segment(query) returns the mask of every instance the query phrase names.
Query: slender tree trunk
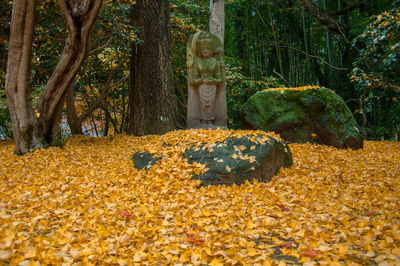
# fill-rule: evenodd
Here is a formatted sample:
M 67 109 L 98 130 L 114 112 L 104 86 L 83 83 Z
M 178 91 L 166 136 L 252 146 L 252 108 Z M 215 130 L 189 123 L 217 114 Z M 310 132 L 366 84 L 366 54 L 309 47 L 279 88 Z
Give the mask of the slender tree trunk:
M 303 29 L 299 26 L 298 22 L 294 16 L 293 13 L 289 13 L 288 18 L 291 23 L 292 26 L 293 24 L 293 29 L 299 38 L 299 39 L 303 41 L 304 47 L 308 49 L 308 53 L 307 57 L 311 56 L 311 65 L 320 85 L 323 86 L 327 86 L 327 83 L 326 78 L 317 59 L 316 58 L 314 53 L 313 53 L 311 37 L 309 43 L 308 44 L 307 40 L 304 29 Z M 289 1 L 289 6 L 293 5 L 292 1 Z
M 13 4 L 11 23 L 9 48 L 5 86 L 6 92 L 13 130 L 13 135 L 15 146 L 15 154 L 23 154 L 28 152 L 33 149 L 43 146 L 41 138 L 40 125 L 33 108 L 31 97 L 30 77 L 31 71 L 32 46 L 34 26 L 34 14 L 35 0 L 15 0 Z
M 120 132 L 124 132 L 125 118 L 125 97 L 122 97 L 122 103 L 121 118 Z
M 334 65 L 333 48 L 333 42 L 331 37 L 329 34 L 329 30 L 327 26 L 326 28 L 326 46 L 327 50 L 328 62 L 330 65 Z M 327 82 L 329 87 L 332 87 L 333 75 L 333 71 L 331 67 L 327 67 L 327 71 L 326 75 L 328 76 L 328 82 Z M 326 5 L 326 0 L 323 0 L 323 5 L 325 12 L 327 8 Z
M 109 126 L 109 121 L 110 123 L 109 119 L 110 120 L 107 112 L 104 112 L 105 116 L 105 123 L 104 132 L 104 136 L 108 136 Z
M 66 19 L 68 27 L 68 36 L 60 59 L 55 70 L 46 85 L 42 95 L 39 107 L 40 117 L 42 124 L 42 132 L 44 140 L 51 145 L 57 145 L 60 137 L 60 124 L 62 111 L 68 88 L 70 84 L 80 68 L 90 48 L 90 31 L 93 24 L 102 4 L 102 0 L 89 0 L 82 2 L 71 0 L 57 0 L 63 14 Z
M 171 53 L 170 17 L 169 12 L 169 0 L 147 1 L 149 0 L 137 0 L 136 5 L 132 7 L 132 20 L 133 24 L 139 31 L 139 38 L 143 40 L 143 44 L 132 49 L 131 62 L 131 74 L 129 102 L 130 112 L 130 132 L 135 135 L 158 134 L 163 134 L 175 128 L 176 106 L 175 95 L 173 87 Z
M 342 49 L 340 49 L 340 41 L 339 43 L 339 67 L 342 67 L 343 65 L 343 58 Z M 342 8 L 341 0 L 338 0 L 338 10 L 341 10 Z M 343 24 L 343 22 L 342 15 L 339 15 L 339 20 L 338 18 L 339 24 Z
M 277 35 L 275 29 L 274 24 L 271 13 L 269 0 L 267 0 L 267 5 L 270 22 L 271 26 L 274 43 L 275 48 L 277 55 L 277 59 L 280 72 L 280 75 L 283 79 L 284 75 L 282 61 L 281 53 L 280 50 Z
M 224 0 L 210 0 L 210 16 L 209 31 L 219 37 L 222 42 L 223 43 L 224 43 L 225 23 L 225 21 Z
M 308 55 L 309 53 L 307 36 L 306 25 L 305 20 L 304 7 L 301 8 L 302 16 L 302 24 L 304 41 L 303 41 L 306 54 Z M 309 69 L 309 65 L 310 65 L 308 56 L 306 56 L 306 66 L 304 71 L 303 69 L 303 75 L 305 71 L 305 74 L 303 80 L 300 82 L 303 84 L 307 84 L 309 81 L 308 75 Z
M 250 76 L 249 58 L 247 42 L 247 35 L 246 31 L 241 30 L 235 30 L 236 40 L 236 45 L 238 53 L 238 56 L 243 64 L 242 67 L 244 75 L 249 76 Z M 244 17 L 240 15 L 247 11 L 246 10 L 244 6 L 239 6 L 235 13 L 235 20 L 234 24 L 236 28 L 237 29 L 243 29 L 247 26 L 245 22 L 245 17 Z M 263 43 L 262 41 L 259 42 Z
M 71 83 L 70 86 L 67 91 L 66 101 L 67 121 L 69 126 L 72 134 L 74 135 L 79 134 L 83 134 L 82 127 L 82 121 L 78 115 L 76 110 L 74 97 L 73 94 L 73 83 Z

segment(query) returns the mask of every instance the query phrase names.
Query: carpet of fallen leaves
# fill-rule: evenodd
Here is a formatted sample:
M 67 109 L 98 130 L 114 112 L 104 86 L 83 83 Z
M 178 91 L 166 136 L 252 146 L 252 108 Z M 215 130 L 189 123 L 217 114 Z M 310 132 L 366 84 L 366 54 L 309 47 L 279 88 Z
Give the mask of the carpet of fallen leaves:
M 364 150 L 341 150 L 331 147 L 306 144 L 289 144 L 295 162 L 291 168 L 283 169 L 270 183 L 248 182 L 242 185 L 198 187 L 199 181 L 191 180 L 191 176 L 204 170 L 205 166 L 198 164 L 190 165 L 179 157 L 184 148 L 197 142 L 210 143 L 223 140 L 228 136 L 238 136 L 251 133 L 243 131 L 193 130 L 171 132 L 162 136 L 133 137 L 124 135 L 98 138 L 84 137 L 72 137 L 63 148 L 42 149 L 20 157 L 13 154 L 13 144 L 8 141 L 0 143 L 0 264 L 83 264 L 182 264 L 205 265 L 247 264 L 284 265 L 299 264 L 312 265 L 359 264 L 400 265 L 400 143 L 366 141 Z M 147 151 L 162 154 L 163 158 L 147 171 L 138 171 L 130 158 L 135 151 Z

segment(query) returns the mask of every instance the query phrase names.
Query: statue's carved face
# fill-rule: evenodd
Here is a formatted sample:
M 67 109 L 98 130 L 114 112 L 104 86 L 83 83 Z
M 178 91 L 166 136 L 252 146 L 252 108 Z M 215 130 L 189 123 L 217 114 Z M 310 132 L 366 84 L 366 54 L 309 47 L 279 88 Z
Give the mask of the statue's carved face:
M 199 45 L 200 55 L 200 56 L 204 58 L 208 58 L 212 56 L 213 48 L 212 44 L 212 40 L 205 39 L 205 40 L 200 41 Z

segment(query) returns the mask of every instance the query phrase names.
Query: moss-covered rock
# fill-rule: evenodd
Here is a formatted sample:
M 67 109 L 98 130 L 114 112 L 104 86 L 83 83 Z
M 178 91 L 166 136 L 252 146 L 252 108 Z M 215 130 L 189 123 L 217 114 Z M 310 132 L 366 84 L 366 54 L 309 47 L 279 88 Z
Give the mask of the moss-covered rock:
M 283 141 L 265 134 L 266 135 L 246 136 L 239 138 L 227 138 L 224 142 L 212 144 L 206 144 L 192 147 L 185 151 L 184 156 L 190 164 L 195 162 L 207 165 L 207 171 L 203 174 L 194 176 L 193 178 L 201 180 L 202 185 L 237 184 L 241 184 L 246 180 L 250 180 L 255 179 L 264 182 L 269 181 L 278 172 L 281 167 L 289 167 L 293 164 L 291 153 L 287 144 Z
M 168 145 L 171 150 L 181 150 L 181 156 L 190 164 L 196 163 L 205 165 L 206 171 L 200 174 L 194 175 L 191 179 L 196 179 L 201 181 L 201 185 L 219 185 L 224 184 L 228 185 L 237 184 L 241 184 L 248 180 L 255 179 L 264 182 L 269 181 L 278 172 L 281 167 L 290 167 L 293 163 L 292 156 L 289 148 L 285 141 L 274 134 L 270 134 L 260 131 L 256 132 L 254 131 L 249 134 L 245 134 L 236 136 L 231 136 L 211 142 L 202 142 L 199 133 L 199 142 L 194 142 L 182 149 L 182 143 L 163 144 L 164 147 Z M 160 160 L 163 160 L 158 153 L 144 151 L 134 153 L 132 159 L 136 168 L 148 170 Z M 202 131 L 212 137 L 212 133 L 217 131 Z M 220 129 L 219 133 L 223 132 Z
M 299 90 L 286 89 L 276 90 L 267 90 L 259 92 L 250 97 L 241 110 L 241 114 L 243 126 L 248 129 L 260 129 L 266 131 L 273 131 L 279 134 L 285 140 L 298 143 L 309 142 L 318 144 L 331 145 L 340 148 L 349 148 L 357 149 L 363 147 L 363 140 L 354 117 L 342 98 L 331 90 L 326 88 L 309 88 L 311 89 Z

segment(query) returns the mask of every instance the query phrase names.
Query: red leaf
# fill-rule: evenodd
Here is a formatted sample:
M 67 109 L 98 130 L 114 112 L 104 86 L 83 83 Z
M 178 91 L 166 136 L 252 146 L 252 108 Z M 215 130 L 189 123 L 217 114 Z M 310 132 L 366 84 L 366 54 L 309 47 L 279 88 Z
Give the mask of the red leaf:
M 307 251 L 302 254 L 311 258 L 315 258 L 318 254 L 318 251 L 315 250 L 311 248 L 309 248 L 308 251 Z
M 292 241 L 288 241 L 278 246 L 281 248 L 291 248 L 295 246 L 295 245 Z
M 121 216 L 122 218 L 127 219 L 131 219 L 135 217 L 136 216 L 126 210 L 122 209 L 119 209 L 117 212 L 117 214 Z
M 199 244 L 204 242 L 204 240 L 200 238 L 196 238 L 198 237 L 194 235 L 195 236 L 189 236 L 187 240 L 187 242 L 194 244 Z
M 375 215 L 375 212 L 371 211 L 368 211 L 366 212 L 365 213 L 366 216 L 371 216 Z
M 187 236 L 187 242 L 194 244 L 199 244 L 204 242 L 204 240 L 200 238 L 198 238 L 198 236 L 194 233 L 187 233 L 185 230 L 184 232 Z
M 281 204 L 282 205 L 278 205 L 279 208 L 281 208 L 281 210 L 285 211 L 289 211 L 291 210 L 287 207 Z

